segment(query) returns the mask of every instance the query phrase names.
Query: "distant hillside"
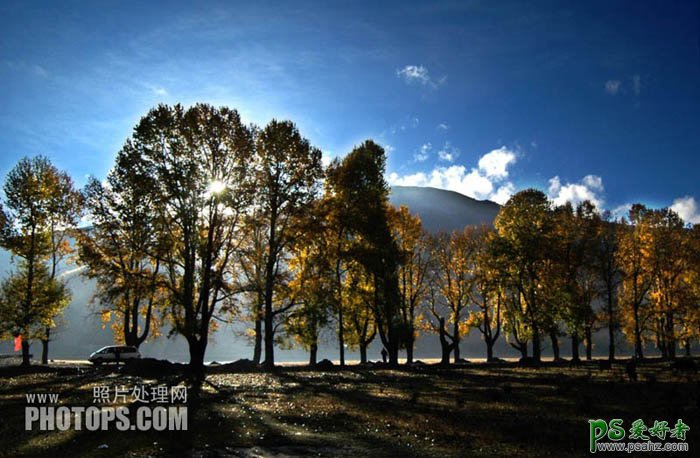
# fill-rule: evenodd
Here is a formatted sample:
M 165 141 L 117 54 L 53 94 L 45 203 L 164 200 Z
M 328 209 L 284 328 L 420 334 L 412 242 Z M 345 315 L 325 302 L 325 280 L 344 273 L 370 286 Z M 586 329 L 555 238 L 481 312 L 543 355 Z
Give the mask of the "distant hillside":
M 480 225 L 484 224 L 492 226 L 495 218 L 500 208 L 499 204 L 489 201 L 480 201 L 463 195 L 456 192 L 427 187 L 393 186 L 391 190 L 390 201 L 395 206 L 405 205 L 411 212 L 420 216 L 424 227 L 431 232 L 461 230 L 468 225 Z

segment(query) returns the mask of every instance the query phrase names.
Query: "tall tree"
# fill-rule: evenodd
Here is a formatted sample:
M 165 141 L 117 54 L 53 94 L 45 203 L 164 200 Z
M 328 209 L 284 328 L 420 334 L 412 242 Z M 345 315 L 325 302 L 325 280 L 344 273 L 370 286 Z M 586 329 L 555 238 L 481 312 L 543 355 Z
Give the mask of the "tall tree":
M 490 266 L 494 271 L 494 276 L 498 284 L 502 296 L 503 328 L 509 345 L 520 352 L 522 358 L 528 357 L 528 344 L 532 336 L 526 314 L 526 310 L 518 284 L 519 277 L 513 275 L 519 271 L 512 269 L 510 243 L 506 238 L 500 236 L 497 231 L 492 231 L 489 238 L 488 255 L 491 259 Z
M 435 310 L 435 306 L 430 308 L 438 324 L 437 329 L 441 338 L 449 339 L 454 357 L 454 362 L 458 363 L 460 359 L 460 352 L 459 345 L 463 336 L 467 335 L 469 328 L 467 310 L 471 302 L 475 280 L 476 262 L 482 230 L 468 225 L 462 232 L 455 231 L 450 235 L 440 234 L 433 239 L 431 253 L 433 260 L 434 271 L 433 278 L 442 303 L 446 307 Z M 447 327 L 443 332 L 442 327 Z
M 115 163 L 104 184 L 94 178 L 89 181 L 84 191 L 86 207 L 92 224 L 91 228 L 80 233 L 78 237 L 80 260 L 88 268 L 87 277 L 96 279 L 97 285 L 96 299 L 100 302 L 99 309 L 107 321 L 111 320 L 115 339 L 127 345 L 138 347 L 151 336 L 158 334 L 167 295 L 163 283 L 160 261 L 163 241 L 159 236 L 158 215 L 152 210 L 156 204 L 156 182 L 139 166 L 140 152 L 128 142 L 118 154 Z
M 401 261 L 398 272 L 399 278 L 400 300 L 400 311 L 404 329 L 402 338 L 403 346 L 406 350 L 407 364 L 413 364 L 413 353 L 416 336 L 419 329 L 417 322 L 420 318 L 419 308 L 426 298 L 430 261 L 428 237 L 423 230 L 420 217 L 412 215 L 404 205 L 398 208 L 391 206 L 388 208 L 389 214 L 389 223 L 395 239 L 401 253 Z
M 236 278 L 243 296 L 242 302 L 245 310 L 243 317 L 245 321 L 253 323 L 253 327 L 246 330 L 246 335 L 253 340 L 253 362 L 257 365 L 261 363 L 263 340 L 264 298 L 266 245 L 265 244 L 267 229 L 260 217 L 257 210 L 253 210 L 253 212 L 245 217 L 245 224 L 243 230 L 243 240 L 239 250 L 240 276 Z
M 76 229 L 83 212 L 84 208 L 83 196 L 75 187 L 72 179 L 68 173 L 57 170 L 50 174 L 51 187 L 55 190 L 49 195 L 48 208 L 48 227 L 50 243 L 50 249 L 48 266 L 51 279 L 58 279 L 58 270 L 59 264 L 73 258 L 74 250 L 70 242 L 70 237 L 74 237 L 81 232 Z M 39 338 L 42 343 L 42 364 L 48 364 L 49 343 L 51 339 L 51 332 L 56 323 L 52 320 L 49 326 L 45 327 L 44 335 Z M 64 305 L 56 308 L 57 315 L 68 305 L 67 300 Z
M 276 291 L 286 275 L 288 255 L 287 251 L 298 235 L 300 221 L 314 200 L 318 198 L 320 183 L 323 173 L 320 150 L 311 146 L 308 141 L 302 137 L 292 122 L 272 120 L 264 129 L 256 133 L 254 165 L 253 172 L 256 191 L 255 206 L 263 226 L 266 230 L 264 242 L 265 246 L 263 280 L 265 365 L 269 369 L 274 368 L 274 334 L 277 320 L 295 304 Z
M 471 300 L 475 307 L 469 317 L 469 325 L 478 329 L 482 336 L 486 346 L 487 361 L 494 361 L 493 348 L 501 333 L 503 322 L 507 283 L 500 273 L 504 267 L 498 264 L 499 260 L 495 248 L 495 232 L 484 228 L 478 241 L 474 277 L 474 285 L 472 291 Z
M 600 293 L 604 299 L 605 311 L 604 315 L 608 333 L 608 357 L 611 362 L 615 359 L 615 334 L 619 327 L 618 308 L 618 298 L 622 272 L 618 256 L 620 231 L 618 222 L 611 221 L 609 213 L 604 213 L 601 223 L 598 228 L 597 245 L 594 251 L 594 266 L 598 274 L 600 289 Z
M 299 304 L 286 318 L 286 332 L 292 335 L 298 344 L 309 351 L 309 365 L 314 366 L 317 362 L 317 356 L 321 331 L 329 323 L 333 295 L 334 281 L 333 261 L 328 255 L 328 240 L 319 236 L 323 232 L 318 230 L 322 218 L 313 218 L 312 210 L 308 227 L 304 235 L 294 245 L 291 250 L 293 254 L 289 264 L 293 277 L 289 285 L 290 294 L 293 296 L 291 300 Z
M 622 285 L 620 294 L 621 314 L 624 333 L 633 344 L 635 358 L 643 358 L 643 337 L 648 321 L 651 316 L 649 308 L 648 297 L 652 284 L 653 278 L 647 260 L 649 237 L 649 231 L 646 214 L 650 211 L 642 204 L 634 204 L 629 212 L 629 224 L 625 221 L 621 222 L 621 234 L 618 255 L 618 261 L 622 270 Z
M 664 358 L 672 359 L 676 357 L 676 351 L 678 344 L 678 337 L 686 310 L 691 287 L 686 281 L 690 266 L 692 249 L 688 235 L 681 218 L 673 210 L 665 209 L 653 210 L 648 213 L 650 236 L 649 250 L 647 259 L 653 280 L 649 295 L 650 303 L 654 311 L 656 324 L 657 344 L 661 351 Z
M 691 346 L 693 341 L 697 342 L 700 338 L 700 224 L 696 224 L 687 230 L 686 234 L 688 246 L 688 254 L 690 263 L 689 268 L 685 274 L 685 281 L 688 286 L 684 299 L 685 305 L 685 311 L 679 337 L 682 341 L 685 349 L 685 354 L 687 357 L 691 356 Z
M 13 255 L 21 258 L 23 274 L 18 277 L 26 281 L 23 299 L 17 306 L 25 310 L 27 319 L 33 315 L 28 312 L 35 308 L 35 277 L 37 270 L 49 263 L 47 270 L 50 279 L 56 279 L 58 265 L 70 248 L 67 242 L 67 233 L 76 225 L 80 212 L 80 197 L 73 187 L 72 181 L 66 173 L 59 170 L 45 157 L 39 156 L 32 158 L 23 158 L 7 175 L 4 186 L 5 199 L 2 219 L 5 223 L 1 245 L 11 251 Z M 50 329 L 54 323 L 53 318 L 40 335 L 33 333 L 29 336 L 29 328 L 34 324 L 27 320 L 18 331 L 26 333 L 22 342 L 23 365 L 29 365 L 29 354 L 30 338 L 40 338 L 43 343 L 42 362 L 48 362 L 48 344 L 50 336 Z M 45 304 L 58 314 L 68 303 L 60 299 L 57 304 Z M 64 307 L 56 307 L 62 303 Z
M 0 283 L 0 337 L 5 338 L 21 335 L 23 346 L 25 341 L 34 338 L 44 338 L 46 328 L 52 329 L 55 325 L 54 320 L 70 301 L 71 295 L 64 282 L 52 276 L 47 266 L 43 264 L 37 264 L 34 269 L 30 286 L 32 293 L 32 301 L 29 307 L 23 306 L 26 298 L 29 273 L 27 263 L 23 261 L 20 265 L 18 270 Z
M 560 314 L 568 328 L 572 344 L 572 360 L 579 361 L 579 344 L 585 340 L 588 358 L 590 354 L 594 316 L 592 304 L 597 288 L 593 265 L 599 221 L 595 208 L 590 202 L 584 201 L 575 208 L 569 203 L 554 209 L 554 236 L 553 240 L 555 267 L 548 274 L 549 278 L 561 277 L 555 289 L 561 288 L 561 294 L 553 293 L 558 297 Z
M 345 287 L 349 280 L 349 267 L 351 260 L 348 250 L 351 245 L 350 236 L 344 217 L 348 210 L 346 206 L 348 202 L 344 201 L 341 195 L 335 191 L 332 179 L 327 179 L 325 183 L 324 195 L 321 204 L 324 212 L 325 220 L 323 225 L 324 233 L 320 236 L 329 241 L 327 255 L 331 260 L 333 271 L 333 310 L 336 323 L 340 365 L 345 366 L 345 348 L 348 343 L 346 334 L 349 324 L 346 318 L 350 305 L 348 301 L 354 292 L 346 290 Z M 334 160 L 326 170 L 326 174 L 332 177 L 340 166 L 340 161 Z
M 343 289 L 343 303 L 349 331 L 346 335 L 346 341 L 349 348 L 359 348 L 361 364 L 368 363 L 367 351 L 369 344 L 376 338 L 377 328 L 373 311 L 377 305 L 373 302 L 378 296 L 374 290 L 374 285 L 371 277 L 358 262 L 349 262 L 347 266 Z
M 148 254 L 160 263 L 163 273 L 163 287 L 168 290 L 169 315 L 175 330 L 187 340 L 190 354 L 190 366 L 194 373 L 201 374 L 213 316 L 229 303 L 236 292 L 232 287 L 237 271 L 234 261 L 242 237 L 240 233 L 242 215 L 248 210 L 252 191 L 249 164 L 252 158 L 253 140 L 250 130 L 242 124 L 238 112 L 225 107 L 218 108 L 198 103 L 187 110 L 179 105 L 171 106 L 161 105 L 149 112 L 137 125 L 131 139 L 124 147 L 125 153 L 134 158 L 133 165 L 154 184 L 152 210 L 161 239 L 158 252 Z
M 546 297 L 543 293 L 544 273 L 549 260 L 553 225 L 550 204 L 546 196 L 539 190 L 527 189 L 512 196 L 499 212 L 495 221 L 496 230 L 502 240 L 501 252 L 508 260 L 508 277 L 518 292 L 524 308 L 532 338 L 533 358 L 538 363 L 541 358 L 541 338 L 545 317 Z
M 398 276 L 398 268 L 400 261 L 400 251 L 392 235 L 387 216 L 388 197 L 389 189 L 384 177 L 386 157 L 383 148 L 369 139 L 358 147 L 354 148 L 337 166 L 330 169 L 327 179 L 335 194 L 343 203 L 340 217 L 353 242 L 348 251 L 351 258 L 360 264 L 371 278 L 373 284 L 372 289 L 375 297 L 371 303 L 378 334 L 389 355 L 389 364 L 394 365 L 398 364 L 398 352 L 401 345 L 401 335 L 403 324 L 399 309 L 400 295 Z

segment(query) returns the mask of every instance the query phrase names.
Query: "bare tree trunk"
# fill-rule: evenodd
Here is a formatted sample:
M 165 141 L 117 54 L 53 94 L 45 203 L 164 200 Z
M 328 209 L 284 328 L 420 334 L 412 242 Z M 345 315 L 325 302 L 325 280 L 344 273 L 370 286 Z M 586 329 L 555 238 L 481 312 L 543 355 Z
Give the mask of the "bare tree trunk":
M 661 349 L 662 359 L 668 359 L 668 353 L 666 344 L 667 342 L 663 334 L 663 326 L 660 322 L 660 320 L 657 320 L 656 338 L 657 348 Z
M 411 336 L 406 343 L 406 353 L 407 357 L 406 364 L 409 365 L 413 364 L 414 339 Z
M 668 357 L 672 360 L 676 358 L 676 344 L 674 324 L 674 318 L 672 313 L 669 313 L 667 319 L 667 341 Z
M 388 349 L 389 357 L 389 366 L 394 367 L 398 366 L 398 351 L 399 353 L 398 345 L 396 345 L 396 342 L 395 337 L 394 339 L 390 339 L 390 348 Z
M 585 340 L 586 356 L 586 360 L 591 362 L 592 358 L 592 330 L 590 326 L 585 327 Z
M 574 332 L 571 336 L 571 343 L 572 361 L 575 362 L 580 362 L 579 349 L 580 342 L 578 336 Z
M 452 345 L 448 342 L 447 337 L 447 333 L 445 329 L 445 322 L 444 318 L 439 318 L 439 339 L 440 339 L 442 355 L 441 360 L 441 365 L 449 365 L 450 354 L 451 354 L 453 347 L 453 343 Z
M 41 339 L 42 345 L 42 360 L 41 364 L 43 365 L 47 365 L 48 363 L 49 342 L 50 340 L 50 329 L 48 326 L 45 330 L 45 334 L 44 338 Z
M 338 316 L 338 324 L 339 328 L 338 331 L 339 351 L 340 365 L 341 367 L 345 366 L 344 329 L 344 325 L 343 312 L 342 305 L 339 305 Z
M 549 334 L 552 345 L 552 349 L 554 358 L 555 361 L 560 359 L 560 351 L 557 333 L 556 330 L 551 330 Z
M 521 353 L 521 358 L 527 358 L 528 356 L 528 350 L 527 341 L 520 341 L 516 334 L 514 337 L 516 343 L 510 342 L 508 342 L 510 345 Z
M 608 357 L 609 361 L 614 361 L 615 357 L 615 349 L 614 334 L 614 330 L 613 325 L 609 325 L 608 328 L 609 345 L 608 350 Z
M 460 341 L 459 326 L 458 322 L 460 321 L 458 315 L 455 319 L 453 330 L 453 334 L 454 338 L 452 343 L 454 352 L 454 362 L 455 364 L 459 363 L 460 357 L 460 350 L 459 345 Z
M 317 363 L 317 357 L 318 345 L 315 343 L 310 346 L 310 350 L 309 365 L 314 367 Z
M 264 313 L 264 328 L 265 358 L 264 365 L 267 370 L 273 370 L 275 362 L 274 357 L 274 328 L 273 300 L 275 280 L 275 272 L 277 251 L 278 247 L 276 237 L 276 226 L 278 214 L 278 207 L 272 206 L 269 222 L 269 236 L 267 244 L 267 257 L 265 265 Z
M 254 342 L 253 363 L 257 365 L 261 364 L 260 363 L 262 350 L 262 321 L 259 317 L 255 319 L 255 331 Z
M 644 359 L 641 337 L 641 332 L 639 322 L 639 306 L 634 306 L 634 324 L 635 330 L 634 328 L 635 348 L 635 356 L 639 359 Z
M 270 304 L 266 304 L 266 317 L 264 325 L 265 358 L 264 363 L 266 369 L 270 370 L 274 369 L 274 345 L 272 315 L 272 305 L 270 300 Z
M 31 309 L 33 301 L 34 273 L 35 238 L 36 227 L 32 226 L 30 242 L 30 253 L 27 259 L 27 284 L 26 295 L 24 303 L 25 311 L 29 312 Z M 30 366 L 29 351 L 29 346 L 28 333 L 25 333 L 22 339 L 22 366 Z M 27 330 L 30 323 L 25 322 L 26 327 L 25 330 Z
M 541 363 L 541 353 L 540 334 L 537 326 L 532 326 L 533 336 L 532 342 L 533 346 L 533 358 L 536 363 Z
M 337 298 L 338 314 L 338 335 L 339 349 L 340 367 L 345 366 L 344 329 L 344 320 L 342 294 L 342 281 L 340 267 L 341 260 L 339 258 L 336 262 L 335 274 L 336 273 Z
M 23 337 L 22 340 L 21 344 L 22 348 L 22 366 L 29 366 L 30 364 L 30 357 L 29 353 L 30 345 L 28 340 Z
M 189 370 L 195 375 L 201 377 L 204 373 L 204 357 L 207 343 L 206 338 L 201 340 L 194 338 L 188 339 L 190 357 Z
M 615 357 L 615 338 L 614 334 L 615 328 L 613 308 L 613 302 L 612 291 L 608 288 L 607 314 L 608 326 L 608 335 L 609 339 L 608 358 L 610 362 L 614 361 Z

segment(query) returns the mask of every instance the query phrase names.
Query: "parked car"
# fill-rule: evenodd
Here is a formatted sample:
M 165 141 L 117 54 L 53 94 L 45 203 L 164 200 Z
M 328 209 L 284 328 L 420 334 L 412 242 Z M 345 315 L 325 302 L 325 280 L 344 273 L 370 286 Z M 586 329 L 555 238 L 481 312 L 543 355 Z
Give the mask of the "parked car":
M 142 358 L 137 348 L 132 346 L 106 346 L 94 352 L 89 356 L 88 361 L 96 365 L 104 363 L 114 362 L 115 363 L 124 362 L 128 360 Z

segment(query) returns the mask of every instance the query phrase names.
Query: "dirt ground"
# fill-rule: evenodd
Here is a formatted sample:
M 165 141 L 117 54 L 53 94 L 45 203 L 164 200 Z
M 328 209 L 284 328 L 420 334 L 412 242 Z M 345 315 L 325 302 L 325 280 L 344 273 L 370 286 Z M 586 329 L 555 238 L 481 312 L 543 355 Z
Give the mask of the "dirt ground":
M 623 363 L 614 364 L 610 370 L 599 369 L 597 362 L 573 366 L 549 363 L 539 368 L 525 368 L 513 363 L 469 365 L 444 369 L 430 365 L 394 370 L 379 367 L 314 370 L 298 367 L 281 368 L 274 373 L 232 373 L 223 368 L 208 373 L 200 389 L 191 385 L 188 394 L 188 431 L 51 431 L 25 430 L 25 410 L 27 393 L 59 393 L 59 406 L 94 406 L 94 386 L 175 385 L 189 383 L 181 374 L 160 372 L 139 375 L 119 367 L 93 367 L 82 364 L 61 364 L 24 370 L 16 367 L 0 367 L 0 456 L 240 456 L 244 457 L 327 456 L 579 456 L 588 455 L 589 419 L 622 418 L 627 426 L 640 417 L 649 425 L 655 420 L 667 420 L 673 424 L 679 417 L 691 427 L 687 439 L 691 451 L 700 446 L 700 375 L 670 370 L 668 362 L 657 361 L 638 366 L 638 381 L 630 381 Z

